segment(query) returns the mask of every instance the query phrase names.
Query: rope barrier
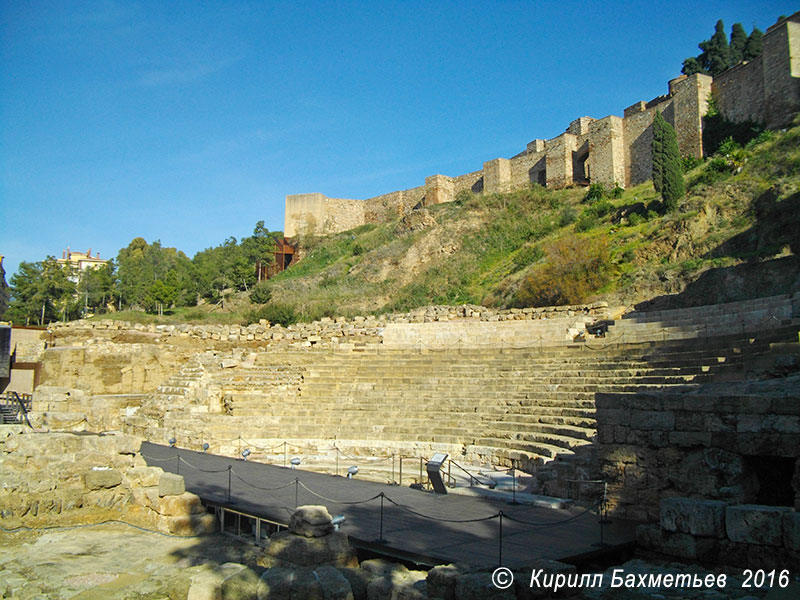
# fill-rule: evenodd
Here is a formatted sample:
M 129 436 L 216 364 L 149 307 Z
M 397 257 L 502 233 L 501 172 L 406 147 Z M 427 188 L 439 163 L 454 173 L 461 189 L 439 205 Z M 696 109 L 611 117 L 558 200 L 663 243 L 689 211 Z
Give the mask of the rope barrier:
M 559 521 L 548 523 L 538 523 L 527 521 L 513 517 L 507 513 L 503 513 L 504 517 L 512 521 L 532 527 L 539 528 L 545 528 L 553 526 L 556 526 L 571 522 L 579 518 L 597 508 L 603 504 L 603 499 L 579 513 L 568 518 Z
M 319 498 L 336 504 L 345 505 L 352 505 L 363 504 L 374 500 L 381 497 L 384 494 L 380 493 L 370 498 L 365 500 L 355 501 L 341 501 L 328 498 L 314 491 L 309 488 L 302 482 L 298 482 L 298 485 L 313 495 Z
M 471 519 L 465 519 L 461 520 L 457 519 L 448 519 L 429 516 L 399 504 L 384 494 L 384 498 L 389 502 L 400 509 L 425 519 L 451 523 L 464 523 L 488 521 L 496 518 L 500 516 L 499 512 L 487 517 Z
M 177 459 L 175 458 L 181 458 L 175 456 L 167 458 L 160 459 L 158 458 L 146 456 L 147 455 L 142 454 L 142 457 L 148 460 L 151 460 L 155 462 L 164 462 L 173 461 Z
M 218 473 L 228 471 L 227 467 L 223 469 L 209 470 L 198 467 L 186 461 L 183 457 L 179 456 L 178 459 L 179 461 L 196 470 L 200 472 L 207 473 Z
M 295 481 L 293 481 L 284 485 L 272 488 L 268 488 L 256 485 L 249 482 L 240 476 L 236 471 L 231 468 L 230 472 L 238 478 L 241 481 L 247 485 L 256 489 L 263 491 L 275 491 L 286 488 L 293 485 L 297 485 Z

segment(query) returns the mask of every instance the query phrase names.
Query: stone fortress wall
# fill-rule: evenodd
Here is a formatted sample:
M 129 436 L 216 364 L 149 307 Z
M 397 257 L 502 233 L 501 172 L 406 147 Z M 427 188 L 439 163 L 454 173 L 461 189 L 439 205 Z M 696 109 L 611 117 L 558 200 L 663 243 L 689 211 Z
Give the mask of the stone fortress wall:
M 495 193 L 521 189 L 533 184 L 556 188 L 592 182 L 625 187 L 641 183 L 651 178 L 651 157 L 652 121 L 656 111 L 661 111 L 667 121 L 675 127 L 681 155 L 702 157 L 702 119 L 709 96 L 713 91 L 720 111 L 732 121 L 754 120 L 772 128 L 786 127 L 800 108 L 800 11 L 769 28 L 764 37 L 764 51 L 760 57 L 732 68 L 714 79 L 705 75 L 682 76 L 669 81 L 669 93 L 647 102 L 640 101 L 625 109 L 622 117 L 612 115 L 599 119 L 584 117 L 574 120 L 563 134 L 549 140 L 535 139 L 523 151 L 510 159 L 499 158 L 485 162 L 481 170 L 454 177 L 438 174 L 426 177 L 425 185 L 361 200 L 327 198 L 322 193 L 286 195 L 284 231 L 288 238 L 304 234 L 333 234 L 364 224 L 382 222 L 408 213 L 416 207 L 453 201 L 460 191 Z

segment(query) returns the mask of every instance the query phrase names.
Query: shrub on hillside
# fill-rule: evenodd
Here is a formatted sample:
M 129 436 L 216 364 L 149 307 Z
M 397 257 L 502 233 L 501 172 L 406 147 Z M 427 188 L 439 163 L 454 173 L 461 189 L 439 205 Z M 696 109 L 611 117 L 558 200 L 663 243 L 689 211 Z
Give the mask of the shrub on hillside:
M 261 308 L 249 311 L 246 316 L 246 324 L 256 323 L 263 319 L 275 324 L 279 324 L 285 327 L 298 321 L 298 316 L 294 309 L 291 305 L 276 303 L 267 304 Z
M 517 293 L 518 304 L 524 306 L 542 306 L 566 304 L 576 304 L 585 302 L 610 280 L 611 260 L 606 240 L 592 240 L 574 237 L 567 237 L 555 241 L 546 248 L 546 263 L 525 280 Z
M 458 205 L 463 205 L 469 203 L 475 196 L 473 192 L 469 190 L 460 190 L 455 196 L 454 202 Z
M 267 281 L 261 281 L 252 288 L 249 294 L 250 302 L 258 304 L 265 304 L 269 302 L 272 294 L 271 287 Z
M 582 201 L 582 202 L 587 203 L 592 203 L 600 200 L 606 195 L 606 191 L 604 186 L 600 183 L 592 183 L 589 188 Z
M 575 231 L 580 232 L 585 232 L 591 230 L 599 225 L 599 220 L 596 213 L 592 209 L 587 209 L 582 212 L 575 222 Z
M 690 155 L 682 156 L 682 167 L 684 172 L 688 172 L 702 163 L 704 159 L 694 156 Z
M 543 250 L 537 245 L 523 247 L 513 258 L 513 262 L 516 268 L 520 269 L 526 266 L 534 263 L 541 259 L 544 255 Z
M 575 208 L 571 206 L 565 206 L 559 214 L 558 223 L 559 227 L 565 227 L 575 222 L 577 218 L 577 212 Z

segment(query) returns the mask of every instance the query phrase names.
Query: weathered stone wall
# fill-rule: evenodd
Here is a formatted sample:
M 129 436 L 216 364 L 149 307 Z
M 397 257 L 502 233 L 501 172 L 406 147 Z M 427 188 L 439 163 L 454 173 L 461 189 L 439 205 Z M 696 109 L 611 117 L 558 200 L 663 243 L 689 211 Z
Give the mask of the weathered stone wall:
M 511 171 L 510 178 L 511 189 L 523 189 L 527 186 L 533 184 L 546 186 L 546 154 L 543 149 L 539 151 L 527 152 L 511 159 L 510 164 Z
M 548 141 L 546 144 L 546 187 L 561 188 L 573 184 L 573 168 L 572 157 L 578 146 L 577 138 L 574 134 L 565 133 L 558 137 Z
M 319 193 L 288 195 L 286 199 L 285 216 L 285 228 L 284 232 L 287 237 L 292 237 L 303 234 L 310 235 L 325 235 L 347 230 L 365 223 L 365 205 L 363 201 L 355 200 L 329 198 Z
M 183 477 L 163 472 L 159 467 L 148 467 L 139 453 L 140 439 L 127 435 L 77 435 L 69 433 L 31 433 L 14 426 L 0 426 L 0 522 L 7 530 L 22 526 L 39 527 L 93 523 L 117 520 L 167 533 L 182 535 L 192 535 L 213 530 L 214 516 L 205 514 L 198 497 L 185 491 Z
M 386 325 L 383 332 L 383 345 L 388 348 L 466 348 L 497 347 L 498 343 L 503 347 L 529 347 L 533 344 L 549 345 L 573 340 L 586 332 L 585 325 L 595 319 L 588 314 L 544 321 L 518 321 L 462 323 L 458 322 L 405 324 L 391 323 Z
M 365 205 L 364 212 L 365 223 L 378 223 L 398 218 L 412 211 L 414 207 L 424 203 L 426 191 L 426 186 L 420 186 L 406 190 L 393 192 L 368 199 L 363 201 Z
M 622 186 L 626 184 L 623 121 L 620 117 L 611 116 L 591 122 L 589 140 L 589 157 L 587 161 L 591 181 L 601 183 L 609 187 L 613 187 L 615 183 Z
M 625 109 L 623 120 L 611 115 L 598 121 L 590 117 L 581 117 L 571 122 L 565 133 L 550 140 L 534 140 L 519 154 L 510 159 L 500 158 L 485 162 L 482 170 L 456 177 L 437 175 L 426 178 L 426 185 L 361 201 L 327 199 L 321 194 L 287 195 L 284 227 L 287 237 L 312 229 L 317 233 L 334 233 L 365 223 L 381 222 L 404 215 L 415 207 L 452 201 L 459 191 L 466 189 L 476 192 L 504 192 L 537 184 L 560 188 L 589 181 L 612 185 L 616 182 L 624 187 L 641 183 L 651 178 L 651 124 L 656 110 L 661 111 L 667 121 L 674 126 L 681 155 L 702 157 L 702 119 L 712 87 L 710 76 L 696 74 L 689 77 L 681 76 L 669 82 L 669 94 L 655 98 L 648 103 L 639 102 Z M 800 107 L 800 12 L 769 28 L 764 37 L 764 53 L 751 62 L 734 67 L 714 79 L 713 87 L 721 112 L 733 121 L 754 120 L 775 128 L 788 125 Z
M 461 175 L 453 178 L 454 190 L 454 194 L 458 194 L 460 191 L 465 190 L 475 193 L 480 193 L 484 191 L 484 174 L 482 170 Z
M 704 75 L 697 74 L 687 78 L 679 78 L 670 82 L 670 93 L 673 99 L 674 113 L 673 125 L 675 129 L 679 150 L 682 156 L 691 156 L 699 158 L 703 157 L 702 126 L 702 118 L 707 111 L 707 104 L 711 91 L 711 78 Z
M 660 519 L 658 523 L 640 527 L 637 531 L 637 542 L 646 549 L 653 550 L 679 558 L 732 565 L 753 569 L 797 569 L 800 565 L 800 513 L 788 507 L 746 504 L 742 505 L 730 505 L 723 501 L 681 497 L 662 498 L 660 505 Z
M 454 201 L 454 184 L 452 178 L 444 175 L 437 174 L 426 178 L 426 184 L 425 205 L 429 206 Z
M 511 169 L 510 160 L 499 158 L 484 163 L 483 167 L 484 177 L 484 191 L 487 193 L 499 193 L 511 191 Z
M 98 432 L 122 430 L 122 418 L 141 405 L 145 394 L 140 393 L 104 394 L 95 394 L 84 389 L 63 387 L 50 385 L 39 385 L 33 394 L 32 411 L 29 416 L 33 427 L 59 431 L 87 431 Z
M 47 329 L 28 327 L 12 327 L 10 343 L 10 351 L 14 358 L 15 362 L 39 362 L 46 347 L 47 337 Z
M 184 362 L 193 352 L 184 348 L 160 344 L 154 340 L 150 343 L 113 343 L 116 336 L 111 335 L 105 338 L 108 343 L 98 343 L 93 335 L 85 340 L 85 346 L 56 346 L 45 351 L 42 363 L 41 383 L 85 390 L 94 394 L 111 394 L 144 393 L 154 390 L 176 367 Z M 76 332 L 91 334 L 95 331 L 107 333 L 120 331 L 102 328 Z
M 800 507 L 800 424 L 800 377 L 738 384 L 718 384 L 686 389 L 680 392 L 641 392 L 629 394 L 596 394 L 598 449 L 601 470 L 608 482 L 616 512 L 640 519 L 658 520 L 660 499 L 671 496 L 693 496 L 722 500 L 728 503 L 754 503 L 761 493 L 769 493 L 766 482 L 759 481 L 768 460 L 763 457 L 779 457 L 794 461 L 793 472 L 784 476 L 784 483 L 791 481 L 795 509 Z
M 742 63 L 719 75 L 713 81 L 712 86 L 718 108 L 728 119 L 737 122 L 749 120 L 763 123 L 765 114 L 764 105 L 764 89 L 763 64 L 761 60 L 757 59 L 749 62 Z
M 800 13 L 796 13 L 787 19 L 769 28 L 763 39 L 763 54 L 751 61 L 737 66 L 715 77 L 712 86 L 719 110 L 730 120 L 737 122 L 747 120 L 763 123 L 770 129 L 787 126 L 800 108 Z
M 423 307 L 406 313 L 393 313 L 387 315 L 325 318 L 311 323 L 299 323 L 284 327 L 263 321 L 246 326 L 234 325 L 147 325 L 109 320 L 91 320 L 56 323 L 51 326 L 54 346 L 45 353 L 46 362 L 51 362 L 42 383 L 89 389 L 83 382 L 104 380 L 102 393 L 132 393 L 149 391 L 164 378 L 158 374 L 158 361 L 168 371 L 194 353 L 208 349 L 227 350 L 234 348 L 252 348 L 275 345 L 293 347 L 350 343 L 358 344 L 383 343 L 383 331 L 388 324 L 397 323 L 537 321 L 587 316 L 595 319 L 608 316 L 608 303 L 598 302 L 594 304 L 500 310 L 473 305 Z M 117 351 L 102 346 L 103 342 L 121 343 L 130 346 L 130 355 L 113 356 Z M 174 356 L 165 357 L 154 350 L 158 345 L 173 348 Z M 498 346 L 504 341 L 500 335 L 493 335 L 486 341 Z M 62 373 L 56 383 L 56 373 Z M 71 356 L 62 359 L 61 354 Z M 107 364 L 110 372 L 104 372 Z

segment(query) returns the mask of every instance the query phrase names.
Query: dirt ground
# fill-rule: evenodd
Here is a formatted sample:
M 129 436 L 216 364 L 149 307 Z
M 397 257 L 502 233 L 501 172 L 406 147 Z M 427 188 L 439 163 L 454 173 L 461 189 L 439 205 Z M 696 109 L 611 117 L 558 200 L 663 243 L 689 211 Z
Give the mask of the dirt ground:
M 229 561 L 255 565 L 258 547 L 222 534 L 190 538 L 171 537 L 116 523 L 94 526 L 33 531 L 23 530 L 12 533 L 0 531 L 0 598 L 12 598 L 21 600 L 46 599 L 100 600 L 110 598 L 128 600 L 185 600 L 193 576 Z

